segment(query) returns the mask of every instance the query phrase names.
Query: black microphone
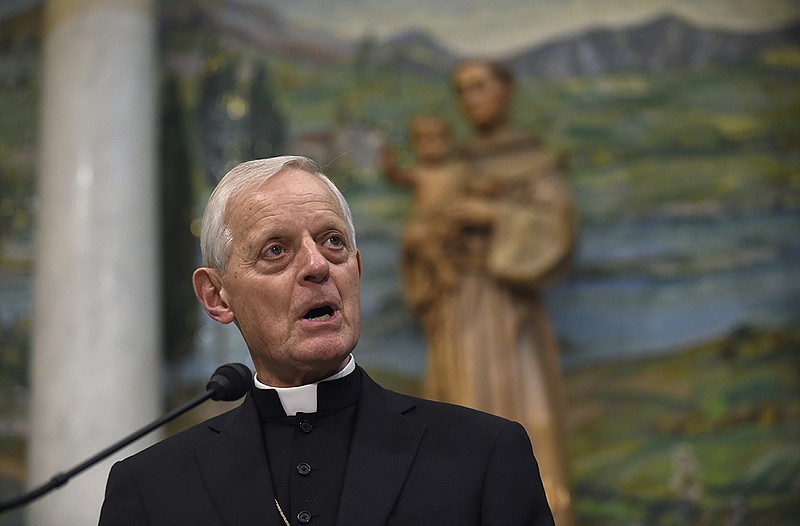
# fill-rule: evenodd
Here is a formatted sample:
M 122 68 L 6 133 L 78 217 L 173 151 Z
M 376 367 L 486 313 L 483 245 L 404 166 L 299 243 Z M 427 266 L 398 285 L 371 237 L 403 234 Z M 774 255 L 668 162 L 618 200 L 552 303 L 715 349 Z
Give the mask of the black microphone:
M 69 479 L 157 428 L 171 421 L 209 399 L 217 401 L 235 401 L 246 394 L 253 382 L 253 376 L 251 370 L 246 365 L 239 363 L 230 363 L 221 366 L 215 370 L 206 386 L 206 392 L 192 399 L 142 428 L 110 446 L 68 471 L 56 474 L 49 482 L 27 493 L 5 502 L 0 503 L 0 513 L 26 504 L 67 483 Z
M 217 401 L 235 401 L 245 395 L 250 388 L 253 382 L 253 373 L 247 366 L 241 363 L 228 363 L 217 368 L 206 385 L 207 393 L 211 390 L 210 399 Z

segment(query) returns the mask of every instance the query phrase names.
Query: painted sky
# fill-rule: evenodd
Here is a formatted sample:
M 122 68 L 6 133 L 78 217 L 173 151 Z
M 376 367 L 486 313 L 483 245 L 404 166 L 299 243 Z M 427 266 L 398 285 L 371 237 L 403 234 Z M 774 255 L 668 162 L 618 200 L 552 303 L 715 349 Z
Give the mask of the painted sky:
M 500 55 L 557 36 L 594 26 L 618 26 L 642 21 L 664 13 L 678 14 L 691 21 L 713 27 L 746 30 L 757 30 L 781 25 L 800 18 L 800 0 L 437 0 L 394 0 L 386 2 L 371 0 L 250 0 L 255 2 L 266 1 L 291 21 L 350 38 L 357 38 L 369 35 L 384 37 L 412 27 L 423 28 L 436 35 L 442 43 L 457 52 L 488 55 Z

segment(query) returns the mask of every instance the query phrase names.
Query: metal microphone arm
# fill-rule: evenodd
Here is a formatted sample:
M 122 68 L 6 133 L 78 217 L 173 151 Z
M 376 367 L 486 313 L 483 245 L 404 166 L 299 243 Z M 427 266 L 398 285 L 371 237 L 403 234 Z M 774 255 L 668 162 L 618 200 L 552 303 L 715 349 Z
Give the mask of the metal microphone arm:
M 24 494 L 5 502 L 0 503 L 0 513 L 22 506 L 64 485 L 73 477 L 126 446 L 161 426 L 173 420 L 211 398 L 215 400 L 235 400 L 244 395 L 248 387 L 245 377 L 252 381 L 249 368 L 242 364 L 226 364 L 217 369 L 208 384 L 206 392 L 186 402 L 145 426 L 101 451 L 68 471 L 59 473 L 52 477 L 50 481 Z

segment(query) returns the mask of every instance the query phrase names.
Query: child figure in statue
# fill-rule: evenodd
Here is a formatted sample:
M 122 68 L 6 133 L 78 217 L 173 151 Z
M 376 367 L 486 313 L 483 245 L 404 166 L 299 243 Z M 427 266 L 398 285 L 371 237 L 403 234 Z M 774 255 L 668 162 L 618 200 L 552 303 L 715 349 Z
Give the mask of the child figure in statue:
M 402 168 L 397 164 L 391 151 L 384 152 L 383 167 L 387 180 L 393 184 L 411 189 L 413 197 L 413 211 L 401 234 L 401 269 L 405 298 L 411 309 L 422 317 L 443 289 L 451 288 L 458 280 L 455 262 L 445 253 L 450 249 L 448 240 L 454 239 L 453 233 L 447 231 L 448 224 L 442 222 L 439 217 L 442 206 L 453 199 L 463 190 L 464 176 L 462 164 L 452 158 L 453 148 L 449 123 L 438 115 L 418 115 L 410 120 L 408 128 L 410 144 L 416 158 L 416 164 L 408 168 Z

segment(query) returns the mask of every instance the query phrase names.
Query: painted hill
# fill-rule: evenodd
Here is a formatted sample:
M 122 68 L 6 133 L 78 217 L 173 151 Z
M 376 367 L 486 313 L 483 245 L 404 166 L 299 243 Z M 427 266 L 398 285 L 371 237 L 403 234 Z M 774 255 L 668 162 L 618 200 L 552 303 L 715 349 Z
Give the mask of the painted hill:
M 734 65 L 755 60 L 769 50 L 800 47 L 800 22 L 796 21 L 781 29 L 754 33 L 726 31 L 698 26 L 676 16 L 665 15 L 645 23 L 613 29 L 599 27 L 529 48 L 504 58 L 520 76 L 549 78 L 555 80 L 573 77 L 601 75 L 624 72 L 657 72 L 681 70 L 697 70 L 709 67 Z M 433 36 L 421 30 L 409 30 L 373 44 L 371 59 L 377 64 L 398 66 L 407 71 L 422 75 L 444 75 L 463 57 L 450 51 Z
M 756 59 L 767 50 L 800 46 L 800 23 L 795 22 L 781 30 L 757 33 L 730 32 L 695 26 L 675 16 L 663 16 L 645 24 L 619 29 L 594 29 L 530 49 L 508 58 L 518 74 L 559 79 L 580 76 L 591 76 L 630 71 L 647 72 L 687 69 L 697 70 L 702 68 L 735 64 Z

